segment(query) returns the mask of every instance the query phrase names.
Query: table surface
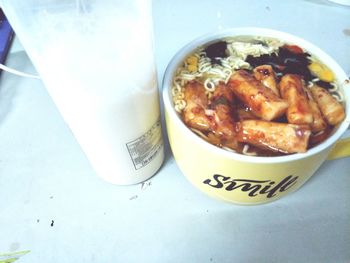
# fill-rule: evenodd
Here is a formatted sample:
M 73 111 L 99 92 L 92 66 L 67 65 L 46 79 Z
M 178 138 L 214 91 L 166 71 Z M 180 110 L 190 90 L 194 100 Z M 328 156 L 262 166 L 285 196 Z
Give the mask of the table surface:
M 18 77 L 3 71 L 0 83 L 0 253 L 30 250 L 28 254 L 20 258 L 18 262 L 267 262 L 350 262 L 350 157 L 324 163 L 312 178 L 298 191 L 273 203 L 257 206 L 238 206 L 212 199 L 195 189 L 180 172 L 166 142 L 166 158 L 159 172 L 146 183 L 127 187 L 108 184 L 97 177 L 70 131 L 64 122 L 40 80 Z M 167 64 L 177 50 L 192 39 L 206 33 L 231 27 L 250 26 L 268 27 L 294 34 L 314 43 L 331 55 L 350 74 L 350 7 L 333 4 L 326 1 L 229 0 L 203 1 L 196 0 L 184 1 L 154 0 L 154 11 L 156 55 L 160 82 Z M 30 73 L 36 72 L 19 42 L 16 40 L 7 61 L 8 66 Z

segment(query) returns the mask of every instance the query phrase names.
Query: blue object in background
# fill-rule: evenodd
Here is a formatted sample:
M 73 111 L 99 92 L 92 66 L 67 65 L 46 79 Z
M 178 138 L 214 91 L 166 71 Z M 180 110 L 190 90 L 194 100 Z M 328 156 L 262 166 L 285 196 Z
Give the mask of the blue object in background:
M 14 32 L 3 12 L 1 8 L 0 9 L 0 64 L 4 64 L 7 55 L 13 39 L 14 33 Z

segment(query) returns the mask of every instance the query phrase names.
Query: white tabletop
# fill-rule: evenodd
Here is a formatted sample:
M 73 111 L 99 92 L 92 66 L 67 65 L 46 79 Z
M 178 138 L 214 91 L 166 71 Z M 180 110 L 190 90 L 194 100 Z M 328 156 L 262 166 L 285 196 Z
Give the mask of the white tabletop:
M 144 184 L 124 187 L 108 184 L 97 177 L 71 133 L 62 119 L 40 80 L 19 77 L 3 72 L 0 80 L 0 253 L 30 250 L 17 262 L 261 262 L 350 262 L 350 158 L 327 161 L 301 189 L 291 195 L 269 204 L 249 207 L 233 205 L 207 197 L 192 186 L 180 172 L 167 145 L 166 158 L 163 166 L 157 174 Z M 229 27 L 250 26 L 268 27 L 294 34 L 314 43 L 331 55 L 350 74 L 350 7 L 333 4 L 323 1 L 232 0 L 202 1 L 198 0 L 182 1 L 154 0 L 154 11 L 156 53 L 160 82 L 167 64 L 176 51 L 190 40 L 202 34 Z M 35 70 L 19 42 L 15 42 L 6 65 L 32 74 Z

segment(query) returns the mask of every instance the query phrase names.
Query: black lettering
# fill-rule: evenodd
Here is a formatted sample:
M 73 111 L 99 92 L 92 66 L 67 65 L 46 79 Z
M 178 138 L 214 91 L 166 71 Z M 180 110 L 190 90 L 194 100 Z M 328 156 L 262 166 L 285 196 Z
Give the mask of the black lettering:
M 225 188 L 227 191 L 231 191 L 236 189 L 241 188 L 242 191 L 246 192 L 251 191 L 248 195 L 253 197 L 257 195 L 256 192 L 260 190 L 262 182 L 263 183 L 269 182 L 267 181 L 248 180 L 240 179 L 235 179 L 237 180 L 232 180 L 230 184 Z M 243 182 L 242 184 L 238 184 L 237 186 L 237 182 Z M 257 183 L 254 185 L 252 185 L 252 183 Z M 227 184 L 227 182 L 224 183 Z
M 280 182 L 270 190 L 265 192 L 269 194 L 267 194 L 267 197 L 270 198 L 274 196 L 275 196 L 277 191 L 280 190 L 280 192 L 282 192 L 281 189 L 285 184 L 287 184 L 286 186 L 290 185 L 289 184 L 288 181 L 292 178 L 294 177 L 291 175 L 289 175 Z M 296 180 L 292 179 L 294 183 L 296 182 L 294 181 Z M 282 190 L 284 191 L 287 189 Z
M 276 181 L 265 180 L 261 180 L 235 179 L 231 179 L 231 177 L 221 175 L 217 174 L 213 174 L 213 179 L 207 179 L 203 181 L 203 183 L 215 188 L 223 188 L 226 184 L 225 191 L 232 191 L 238 189 L 244 192 L 248 192 L 248 196 L 253 197 L 259 194 L 266 194 L 267 198 L 270 198 L 276 196 L 278 192 L 282 192 L 286 191 L 296 184 L 298 177 L 294 177 L 290 175 L 286 177 L 276 185 Z
M 275 184 L 275 183 L 276 182 L 272 181 L 268 183 L 270 184 L 268 185 L 267 185 L 261 189 L 259 193 L 261 194 L 265 194 L 269 192 L 268 191 L 271 187 L 271 186 Z
M 245 192 L 251 191 L 248 194 L 248 196 L 254 197 L 252 196 L 256 196 L 259 194 L 255 194 L 261 187 L 261 185 L 253 185 L 253 186 L 249 183 L 245 183 L 240 186 L 242 186 L 241 190 Z
M 298 178 L 298 176 L 295 177 L 288 182 L 283 186 L 281 187 L 280 192 L 283 192 L 289 189 L 296 184 L 296 182 Z
M 203 182 L 204 184 L 208 184 L 208 185 L 213 187 L 216 188 L 221 188 L 225 185 L 222 183 L 230 179 L 230 177 L 222 176 L 224 175 L 214 174 L 213 177 L 214 181 L 215 179 L 216 184 L 211 184 L 212 180 L 211 179 L 207 179 L 204 181 Z

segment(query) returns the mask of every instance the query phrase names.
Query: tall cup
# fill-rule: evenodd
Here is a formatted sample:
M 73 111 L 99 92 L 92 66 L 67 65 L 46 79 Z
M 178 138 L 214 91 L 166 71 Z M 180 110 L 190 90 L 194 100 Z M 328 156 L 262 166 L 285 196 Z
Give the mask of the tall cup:
M 164 158 L 164 153 L 161 129 L 158 88 L 153 48 L 152 9 L 150 0 L 24 0 L 0 0 L 1 6 L 42 79 L 51 97 L 98 175 L 110 183 L 124 185 L 139 183 L 151 177 L 160 167 Z

